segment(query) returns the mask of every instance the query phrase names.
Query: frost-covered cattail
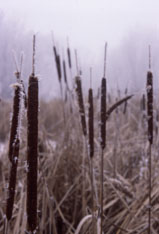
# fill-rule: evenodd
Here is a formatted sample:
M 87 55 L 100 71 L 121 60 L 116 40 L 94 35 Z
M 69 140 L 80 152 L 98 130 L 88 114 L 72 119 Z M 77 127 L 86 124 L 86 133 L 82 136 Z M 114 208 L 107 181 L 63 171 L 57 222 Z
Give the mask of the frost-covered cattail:
M 32 74 L 29 78 L 28 93 L 28 98 L 27 119 L 27 215 L 28 227 L 29 231 L 35 231 L 37 227 L 37 181 L 38 159 L 38 110 L 39 106 L 38 95 L 38 78 L 34 75 L 35 73 L 35 69 L 34 65 L 35 61 L 35 37 L 34 35 L 33 42 L 33 65 Z
M 56 63 L 58 76 L 59 82 L 61 83 L 62 76 L 61 67 L 61 62 L 60 55 L 57 55 L 56 59 Z
M 65 60 L 63 60 L 63 71 L 65 84 L 68 86 L 67 77 L 66 67 Z
M 93 157 L 94 153 L 94 115 L 93 100 L 93 91 L 91 87 L 89 90 L 88 101 L 89 105 L 88 116 L 89 114 L 88 119 L 88 124 L 89 126 L 88 125 L 89 131 L 89 153 L 90 157 Z
M 27 109 L 27 96 L 25 90 L 25 88 L 23 80 L 21 80 L 22 88 L 23 95 L 24 105 L 25 109 Z
M 29 79 L 28 94 L 28 107 L 27 116 L 28 122 L 27 143 L 27 164 L 28 168 L 27 179 L 27 210 L 28 222 L 29 230 L 33 231 L 36 229 L 37 225 L 37 177 L 38 157 L 38 105 L 38 78 L 33 75 L 35 74 L 32 74 Z
M 103 232 L 103 201 L 104 183 L 104 151 L 106 144 L 106 77 L 106 58 L 107 46 L 107 42 L 105 45 L 104 62 L 104 74 L 101 83 L 101 124 L 100 122 L 101 126 L 101 146 L 101 168 L 100 185 L 100 205 L 101 213 L 100 217 L 101 219 L 101 223 L 100 228 L 101 226 L 100 234 L 104 233 Z
M 81 123 L 84 136 L 88 135 L 87 134 L 86 120 L 85 117 L 85 111 L 83 99 L 82 86 L 82 84 L 80 76 L 76 76 L 75 78 L 76 84 L 76 91 L 78 99 L 79 109 L 80 114 L 81 118 Z
M 101 148 L 104 149 L 106 144 L 106 78 L 102 78 L 101 87 Z
M 143 94 L 141 100 L 141 104 L 140 102 L 141 106 L 141 110 L 144 111 L 146 110 L 146 101 L 145 94 Z
M 153 75 L 151 71 L 148 71 L 147 76 L 147 107 L 148 123 L 148 139 L 151 145 L 153 142 Z
M 71 57 L 71 51 L 70 50 L 68 41 L 67 40 L 68 46 L 67 47 L 67 51 L 68 63 L 70 70 L 72 68 Z
M 13 148 L 14 142 L 16 138 L 18 130 L 19 124 L 20 107 L 21 91 L 21 84 L 17 83 L 13 86 L 15 90 L 14 92 L 13 109 L 13 113 L 11 123 L 10 137 L 9 144 L 9 150 L 8 155 L 11 162 L 12 162 Z
M 124 105 L 123 114 L 126 114 L 127 106 L 127 101 L 125 101 Z M 126 87 L 125 92 L 125 96 L 127 96 L 128 90 Z
M 54 44 L 53 47 L 53 52 L 56 66 L 58 78 L 59 82 L 61 83 L 62 74 L 61 71 L 61 63 L 60 56 L 57 52 L 56 46 Z
M 149 176 L 149 201 L 148 218 L 148 233 L 150 234 L 151 232 L 151 223 L 152 201 L 152 165 L 151 167 L 152 161 L 152 153 L 153 135 L 153 75 L 151 71 L 150 72 L 151 66 L 151 48 L 149 45 L 149 70 L 147 73 L 147 81 L 146 85 L 147 95 L 147 108 L 148 126 L 148 132 L 149 150 L 149 158 L 148 162 Z
M 19 138 L 16 137 L 16 138 L 13 144 L 12 160 L 11 167 L 9 181 L 8 196 L 7 201 L 6 212 L 6 216 L 8 220 L 9 221 L 12 217 L 13 208 L 15 192 L 16 182 L 17 167 L 18 163 L 19 151 Z

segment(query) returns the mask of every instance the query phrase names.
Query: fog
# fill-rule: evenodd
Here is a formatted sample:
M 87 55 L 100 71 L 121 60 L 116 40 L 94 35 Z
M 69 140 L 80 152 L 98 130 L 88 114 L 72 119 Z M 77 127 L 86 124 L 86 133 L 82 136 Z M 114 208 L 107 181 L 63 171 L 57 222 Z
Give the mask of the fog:
M 40 95 L 46 99 L 60 95 L 59 87 L 52 49 L 52 39 L 51 32 L 53 32 L 56 45 L 61 56 L 65 56 L 66 60 L 67 36 L 69 41 L 73 63 L 73 76 L 76 75 L 74 50 L 77 49 L 79 65 L 82 71 L 83 87 L 86 92 L 89 85 L 89 71 L 91 66 L 93 70 L 93 87 L 97 90 L 100 84 L 100 80 L 103 74 L 104 45 L 107 40 L 108 45 L 107 56 L 107 69 L 108 91 L 120 89 L 123 90 L 128 87 L 129 92 L 143 92 L 145 87 L 146 73 L 148 69 L 148 46 L 151 45 L 151 60 L 155 86 L 156 88 L 159 82 L 158 78 L 159 72 L 159 27 L 157 23 L 159 20 L 158 10 L 159 4 L 157 0 L 150 1 L 144 0 L 135 0 L 131 1 L 123 0 L 116 1 L 92 0 L 69 0 L 65 1 L 63 0 L 27 1 L 13 0 L 1 0 L 0 11 L 0 97 L 5 98 L 10 97 L 12 90 L 9 86 L 16 81 L 14 74 L 16 68 L 13 54 L 15 54 L 19 64 L 21 54 L 24 54 L 23 68 L 22 76 L 26 85 L 31 72 L 32 62 L 32 36 L 36 32 L 36 72 L 40 81 Z M 67 71 L 69 76 L 68 66 Z

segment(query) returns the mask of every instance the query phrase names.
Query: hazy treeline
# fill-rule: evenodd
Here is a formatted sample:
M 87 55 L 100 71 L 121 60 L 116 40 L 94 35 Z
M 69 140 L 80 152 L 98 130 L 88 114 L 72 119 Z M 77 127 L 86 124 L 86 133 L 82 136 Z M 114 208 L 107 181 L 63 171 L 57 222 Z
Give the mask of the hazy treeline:
M 153 29 L 147 30 L 143 29 L 142 31 L 137 29 L 133 31 L 130 31 L 120 44 L 114 48 L 109 49 L 109 45 L 112 41 L 108 41 L 107 71 L 109 89 L 117 90 L 118 88 L 124 90 L 127 88 L 132 91 L 136 91 L 145 88 L 145 79 L 148 66 L 148 45 L 151 44 L 152 52 L 152 68 L 154 76 L 154 82 L 157 86 L 159 71 L 159 37 Z M 15 53 L 19 64 L 21 52 L 24 56 L 22 76 L 26 84 L 31 70 L 32 48 L 32 41 L 33 31 L 26 31 L 25 26 L 16 21 L 9 21 L 1 11 L 0 13 L 0 97 L 7 98 L 11 96 L 11 89 L 9 86 L 16 81 L 14 74 L 16 68 L 13 57 L 14 52 Z M 55 65 L 52 50 L 52 45 L 51 30 L 49 35 L 43 35 L 41 32 L 37 33 L 36 64 L 36 72 L 39 76 L 40 80 L 40 95 L 43 97 L 48 98 L 56 96 L 60 93 L 58 83 Z M 77 47 L 81 65 L 84 87 L 89 88 L 89 69 L 91 65 L 93 68 L 93 86 L 98 87 L 100 79 L 103 73 L 103 55 L 102 51 L 96 51 L 96 53 L 92 47 L 92 54 L 90 53 L 86 56 L 87 52 L 90 51 L 90 47 L 88 51 L 80 50 L 80 45 L 76 45 Z M 56 37 L 56 33 L 54 31 L 56 44 L 61 55 L 66 57 L 66 49 L 67 43 L 63 44 L 63 39 Z M 89 64 L 93 56 L 99 58 L 95 60 L 97 64 Z M 74 49 L 70 44 L 73 61 L 74 59 Z M 75 75 L 75 61 L 74 66 L 73 75 Z M 70 74 L 67 67 L 68 76 Z M 65 39 L 68 35 L 64 35 Z M 103 46 L 104 48 L 104 41 Z

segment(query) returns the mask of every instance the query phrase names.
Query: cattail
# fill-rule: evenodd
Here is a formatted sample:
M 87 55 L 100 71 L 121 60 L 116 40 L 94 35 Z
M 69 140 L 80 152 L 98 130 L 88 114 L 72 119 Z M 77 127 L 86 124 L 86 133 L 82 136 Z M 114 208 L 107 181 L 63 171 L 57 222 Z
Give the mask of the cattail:
M 59 82 L 61 83 L 62 74 L 61 71 L 61 64 L 60 55 L 57 55 L 56 59 L 56 63 L 58 76 Z
M 81 80 L 82 79 L 78 76 L 75 77 L 76 83 L 76 91 L 78 99 L 79 109 L 80 114 L 81 118 L 81 123 L 84 136 L 88 135 L 87 134 L 86 121 L 85 116 L 85 112 L 83 98 L 82 87 Z
M 61 71 L 61 65 L 60 56 L 57 52 L 56 46 L 54 44 L 53 47 L 53 52 L 56 66 L 58 78 L 59 82 L 61 83 L 62 74 Z
M 147 107 L 148 123 L 148 139 L 151 145 L 153 142 L 153 76 L 151 71 L 148 71 L 147 76 Z
M 27 109 L 27 96 L 25 90 L 25 88 L 23 80 L 21 80 L 22 88 L 23 95 L 24 105 L 25 109 Z
M 66 67 L 65 60 L 63 60 L 63 71 L 65 84 L 68 86 L 67 77 Z
M 56 62 L 57 53 L 56 46 L 53 46 L 53 50 L 55 59 Z
M 71 58 L 71 54 L 69 46 L 69 42 L 67 40 L 68 48 L 67 46 L 67 51 L 68 63 L 70 70 L 72 67 Z
M 142 95 L 141 104 L 141 110 L 144 111 L 146 110 L 146 101 L 145 94 Z
M 27 143 L 27 162 L 28 166 L 27 181 L 27 207 L 28 225 L 30 230 L 33 231 L 36 229 L 37 225 L 37 166 L 38 160 L 37 162 L 38 152 L 38 78 L 33 75 L 35 74 L 32 74 L 29 79 L 28 96 L 28 109 L 27 114 L 28 122 Z
M 104 184 L 104 151 L 106 144 L 106 77 L 105 79 L 106 73 L 106 58 L 107 46 L 107 42 L 105 45 L 104 62 L 104 75 L 102 79 L 101 86 L 101 143 L 100 141 L 101 145 L 101 168 L 100 185 L 100 201 L 101 214 L 100 216 L 101 220 L 100 229 L 101 227 L 100 234 L 104 233 L 103 232 L 103 202 Z
M 149 201 L 148 218 L 148 233 L 150 234 L 151 232 L 151 214 L 152 196 L 151 198 L 152 194 L 151 195 L 152 191 L 152 165 L 151 167 L 152 155 L 151 155 L 153 140 L 153 75 L 151 71 L 149 70 L 147 73 L 147 82 L 146 86 L 147 90 L 147 107 L 148 125 L 148 132 L 149 150 L 149 158 L 148 162 L 149 176 Z M 151 49 L 149 45 L 149 69 L 151 69 Z
M 6 214 L 6 218 L 7 216 L 8 222 L 12 217 L 13 208 L 15 192 L 16 182 L 17 167 L 18 163 L 19 151 L 19 138 L 16 138 L 14 143 L 13 144 L 12 160 L 10 173 L 9 182 L 8 196 L 7 201 Z
M 15 141 L 18 129 L 19 116 L 20 110 L 20 104 L 21 92 L 21 88 L 20 84 L 16 84 L 15 86 L 14 84 L 15 90 L 14 94 L 13 107 L 13 114 L 11 124 L 10 138 L 9 143 L 9 151 L 8 155 L 11 162 L 12 162 L 13 148 L 14 141 Z
M 126 114 L 127 106 L 127 101 L 125 101 L 124 105 L 123 114 Z M 126 87 L 125 92 L 125 97 L 127 95 L 128 89 Z
M 104 150 L 106 143 L 106 78 L 102 78 L 101 89 L 101 148 Z
M 93 91 L 90 87 L 89 92 L 88 102 L 89 104 L 89 113 L 88 113 L 89 115 L 88 119 L 89 125 L 89 153 L 91 158 L 93 157 L 94 153 L 94 116 L 93 101 Z

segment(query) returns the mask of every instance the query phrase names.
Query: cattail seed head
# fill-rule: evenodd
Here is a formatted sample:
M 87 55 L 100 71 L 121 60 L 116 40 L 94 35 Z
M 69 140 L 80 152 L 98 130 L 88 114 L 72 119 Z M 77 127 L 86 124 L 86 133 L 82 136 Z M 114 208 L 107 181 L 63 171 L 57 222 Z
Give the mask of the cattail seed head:
M 91 89 L 89 89 L 88 101 L 89 105 L 88 116 L 89 114 L 88 118 L 89 132 L 89 154 L 91 158 L 93 157 L 94 153 L 94 115 L 93 100 L 93 90 Z
M 60 55 L 57 55 L 56 58 L 56 62 L 58 77 L 60 83 L 61 81 L 62 75 L 61 70 L 61 66 Z
M 9 185 L 8 194 L 6 210 L 6 215 L 8 222 L 12 217 L 13 208 L 15 192 L 16 182 L 17 167 L 18 163 L 19 151 L 19 138 L 16 138 L 14 143 L 13 144 L 12 158 L 10 174 L 9 181 Z
M 10 136 L 9 145 L 9 149 L 8 156 L 11 162 L 12 162 L 13 149 L 13 145 L 16 138 L 19 126 L 19 122 L 20 108 L 21 92 L 21 85 L 17 83 L 14 86 L 15 90 L 14 93 L 13 108 L 13 112 L 11 125 Z
M 31 75 L 29 79 L 28 94 L 28 105 L 27 114 L 28 122 L 27 143 L 27 162 L 28 166 L 27 181 L 27 210 L 28 222 L 29 230 L 33 231 L 36 230 L 37 224 L 37 167 L 38 159 L 37 161 L 38 155 L 38 78 L 33 75 Z
M 63 60 L 63 68 L 64 80 L 67 86 L 68 83 L 67 82 L 67 76 L 66 67 L 65 60 Z
M 147 107 L 148 123 L 148 139 L 151 145 L 153 142 L 153 75 L 151 71 L 148 71 L 147 76 Z
M 87 129 L 86 125 L 85 112 L 83 98 L 82 87 L 81 78 L 78 76 L 75 77 L 76 85 L 76 91 L 78 99 L 79 109 L 80 114 L 81 118 L 81 123 L 84 136 L 88 135 L 87 134 Z
M 101 148 L 104 149 L 106 144 L 106 78 L 102 78 L 101 89 Z
M 141 100 L 141 104 L 140 102 L 141 106 L 141 110 L 144 111 L 146 110 L 146 101 L 145 94 L 143 94 Z
M 70 70 L 72 68 L 71 57 L 71 55 L 69 47 L 67 49 L 68 63 Z

